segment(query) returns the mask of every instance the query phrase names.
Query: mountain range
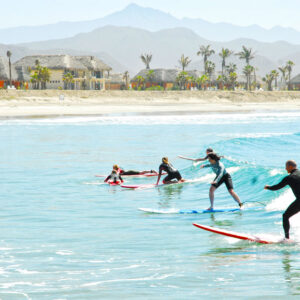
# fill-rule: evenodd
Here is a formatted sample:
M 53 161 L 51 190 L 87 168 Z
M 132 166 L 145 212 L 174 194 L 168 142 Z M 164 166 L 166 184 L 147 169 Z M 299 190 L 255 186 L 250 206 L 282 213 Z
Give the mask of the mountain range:
M 270 29 L 266 29 L 257 25 L 245 26 L 240 26 L 227 23 L 212 23 L 199 18 L 194 19 L 190 18 L 179 19 L 167 13 L 155 9 L 142 7 L 135 4 L 131 4 L 124 9 L 95 20 L 72 22 L 61 22 L 54 24 L 39 26 L 23 26 L 12 28 L 0 29 L 0 43 L 12 44 L 63 38 L 71 37 L 79 33 L 89 32 L 95 29 L 109 25 L 120 27 L 131 27 L 143 29 L 149 31 L 157 31 L 165 29 L 176 28 L 180 27 L 190 29 L 205 39 L 219 41 L 228 41 L 241 38 L 253 39 L 265 42 L 285 41 L 296 44 L 300 44 L 300 32 L 292 28 L 288 28 L 277 26 Z
M 57 51 L 57 49 L 71 49 L 86 53 L 107 53 L 135 73 L 144 67 L 140 57 L 141 53 L 151 53 L 153 57 L 151 68 L 170 68 L 179 67 L 178 60 L 182 54 L 191 58 L 193 63 L 188 68 L 203 69 L 203 65 L 202 58 L 196 55 L 200 45 L 206 45 L 210 44 L 216 53 L 209 59 L 215 62 L 218 70 L 220 70 L 220 58 L 218 55 L 223 46 L 237 52 L 241 51 L 242 45 L 252 48 L 255 52 L 255 58 L 251 63 L 257 67 L 257 74 L 263 76 L 272 69 L 275 69 L 285 63 L 289 57 L 294 57 L 297 61 L 300 56 L 300 45 L 295 45 L 284 42 L 265 43 L 247 39 L 240 39 L 227 42 L 216 42 L 207 40 L 199 36 L 190 29 L 182 28 L 166 29 L 155 32 L 146 31 L 146 30 L 128 27 L 105 26 L 92 31 L 88 33 L 82 33 L 70 38 L 28 43 L 22 44 L 21 46 L 36 52 Z M 237 58 L 239 57 L 232 55 L 227 62 L 232 62 L 237 64 L 240 71 L 244 63 Z M 300 71 L 299 64 L 294 70 Z
M 270 31 L 265 31 L 265 42 L 245 37 L 230 40 L 230 37 L 239 31 L 243 32 L 241 27 L 228 24 L 223 24 L 219 27 L 229 28 L 228 25 L 233 26 L 231 32 L 223 36 L 224 41 L 214 41 L 213 37 L 218 40 L 217 36 L 218 32 L 212 32 L 210 37 L 206 38 L 197 33 L 207 22 L 199 19 L 177 19 L 170 15 L 154 9 L 140 7 L 133 4 L 123 10 L 110 15 L 104 18 L 92 21 L 67 23 L 32 27 L 22 27 L 8 30 L 16 30 L 11 36 L 17 41 L 23 40 L 23 43 L 13 44 L 0 44 L 0 55 L 6 55 L 6 51 L 10 50 L 13 54 L 12 58 L 13 62 L 26 55 L 47 54 L 94 55 L 112 67 L 114 72 L 123 72 L 127 69 L 132 76 L 145 67 L 139 56 L 144 53 L 151 53 L 153 57 L 150 68 L 179 68 L 178 59 L 183 54 L 193 60 L 187 69 L 203 69 L 203 59 L 196 54 L 201 45 L 210 45 L 217 52 L 209 58 L 215 63 L 217 72 L 221 69 L 221 60 L 218 54 L 222 47 L 232 49 L 235 53 L 240 51 L 243 45 L 255 51 L 255 59 L 250 63 L 255 66 L 258 75 L 263 76 L 271 70 L 283 65 L 289 60 L 295 61 L 294 74 L 300 73 L 300 44 L 293 44 L 286 41 L 280 41 L 266 42 L 271 39 Z M 245 64 L 233 54 L 227 61 L 237 64 L 239 73 Z M 183 22 L 193 24 L 193 30 L 187 26 L 175 27 Z M 5 35 L 2 31 L 0 38 L 4 40 Z M 117 23 L 120 25 L 105 25 L 109 23 Z M 296 37 L 300 33 L 292 30 Z M 39 40 L 32 42 L 24 42 L 27 40 Z M 197 28 L 196 23 L 204 25 Z M 203 35 L 208 36 L 207 32 Z M 210 23 L 210 25 L 219 25 Z M 260 26 L 259 30 L 263 30 Z

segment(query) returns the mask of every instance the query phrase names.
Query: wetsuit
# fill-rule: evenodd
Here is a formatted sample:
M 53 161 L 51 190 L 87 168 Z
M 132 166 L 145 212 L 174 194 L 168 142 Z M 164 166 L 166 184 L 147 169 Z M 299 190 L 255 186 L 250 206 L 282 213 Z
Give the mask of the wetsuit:
M 117 183 L 121 181 L 122 183 L 123 181 L 123 180 L 120 174 L 116 174 L 112 173 L 104 180 L 104 182 L 108 182 L 110 180 L 115 183 Z
M 171 164 L 162 163 L 159 167 L 159 176 L 161 175 L 164 170 L 168 175 L 163 179 L 163 183 L 170 181 L 173 179 L 177 179 L 178 181 L 182 179 L 182 177 L 178 170 L 174 168 Z
M 126 175 L 140 175 L 140 172 L 139 171 L 131 170 L 126 171 L 122 169 L 119 169 L 119 174 Z
M 267 189 L 275 191 L 280 189 L 288 185 L 290 186 L 293 192 L 296 197 L 296 200 L 290 204 L 288 208 L 286 210 L 283 215 L 283 226 L 286 238 L 289 239 L 289 231 L 290 227 L 289 218 L 291 217 L 300 211 L 300 170 L 296 169 L 295 169 L 279 183 L 275 185 L 267 187 Z
M 209 167 L 211 167 L 213 172 L 217 175 L 216 176 L 214 180 L 215 183 L 211 185 L 217 188 L 222 184 L 225 183 L 226 186 L 228 190 L 229 190 L 233 189 L 233 185 L 231 176 L 230 175 L 226 170 L 223 164 L 219 161 L 215 163 L 217 164 L 207 164 L 203 166 L 204 168 Z

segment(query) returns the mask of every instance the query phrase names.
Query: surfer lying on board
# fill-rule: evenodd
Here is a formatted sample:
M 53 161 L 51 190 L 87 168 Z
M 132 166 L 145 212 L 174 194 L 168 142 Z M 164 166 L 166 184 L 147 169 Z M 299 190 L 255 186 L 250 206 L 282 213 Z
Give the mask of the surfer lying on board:
M 209 153 L 213 153 L 214 152 L 212 148 L 207 148 L 206 151 L 206 156 L 202 158 L 191 158 L 179 155 L 178 156 L 179 158 L 193 161 L 195 162 L 204 161 L 208 159 L 208 155 Z
M 297 169 L 297 165 L 295 161 L 293 160 L 288 160 L 286 163 L 286 170 L 289 174 L 289 175 L 283 178 L 282 181 L 277 184 L 272 186 L 266 185 L 265 185 L 264 189 L 271 190 L 273 191 L 278 190 L 288 185 L 290 186 L 293 192 L 296 197 L 295 201 L 291 203 L 284 213 L 283 216 L 283 226 L 285 234 L 285 238 L 289 240 L 289 231 L 290 227 L 289 218 L 296 214 L 300 211 L 300 170 Z
M 117 184 L 121 182 L 122 184 L 123 182 L 123 180 L 120 174 L 118 174 L 116 170 L 112 170 L 111 174 L 108 176 L 107 177 L 104 181 L 105 182 L 111 181 L 112 182 Z
M 209 153 L 207 156 L 210 163 L 211 164 L 202 165 L 201 168 L 211 167 L 216 176 L 211 185 L 209 192 L 209 196 L 211 205 L 208 209 L 208 210 L 212 210 L 213 209 L 214 201 L 214 193 L 217 188 L 222 184 L 225 183 L 226 187 L 227 187 L 228 191 L 235 201 L 239 204 L 239 205 L 241 209 L 243 205 L 240 200 L 238 195 L 234 192 L 233 186 L 232 179 L 230 175 L 226 170 L 224 166 L 220 161 L 220 156 L 214 153 Z
M 151 173 L 157 174 L 157 172 L 153 170 L 146 171 L 142 171 L 128 170 L 126 171 L 118 166 L 119 165 L 114 165 L 113 168 L 115 170 L 120 174 L 123 175 L 141 175 Z
M 182 177 L 178 170 L 173 167 L 171 163 L 170 164 L 167 157 L 164 157 L 163 156 L 161 165 L 159 167 L 159 173 L 156 185 L 158 185 L 159 182 L 163 171 L 167 172 L 168 175 L 163 179 L 163 183 L 166 184 L 170 184 L 179 182 L 183 182 L 185 181 Z M 178 181 L 173 181 L 173 179 L 175 179 Z

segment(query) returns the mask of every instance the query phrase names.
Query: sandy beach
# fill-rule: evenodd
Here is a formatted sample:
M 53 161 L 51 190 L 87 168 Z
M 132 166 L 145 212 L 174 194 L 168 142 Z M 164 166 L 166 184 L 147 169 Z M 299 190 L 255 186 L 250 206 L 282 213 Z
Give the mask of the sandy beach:
M 14 91 L 0 90 L 0 117 L 4 118 L 21 117 L 71 116 L 82 115 L 120 114 L 141 113 L 149 114 L 158 113 L 194 113 L 217 112 L 246 112 L 269 111 L 300 111 L 300 92 L 290 91 L 279 92 L 275 91 L 271 92 L 260 91 L 258 92 L 236 91 L 168 91 L 164 92 L 152 91 L 69 91 L 47 90 Z M 60 95 L 64 96 L 63 100 L 60 99 Z

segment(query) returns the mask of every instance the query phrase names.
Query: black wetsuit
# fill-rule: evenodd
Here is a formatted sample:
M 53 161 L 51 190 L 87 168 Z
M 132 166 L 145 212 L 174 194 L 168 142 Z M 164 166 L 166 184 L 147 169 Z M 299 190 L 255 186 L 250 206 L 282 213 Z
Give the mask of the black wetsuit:
M 120 172 L 120 174 L 125 175 L 140 175 L 140 172 L 139 171 L 131 170 L 125 171 L 121 169 Z
M 108 176 L 107 177 L 104 181 L 104 182 L 108 182 L 110 180 L 114 182 L 115 183 L 119 181 L 123 182 L 123 180 L 121 176 L 122 175 L 117 174 L 113 174 L 113 173 Z
M 286 210 L 283 215 L 283 227 L 285 232 L 285 236 L 288 240 L 289 236 L 289 231 L 290 227 L 289 218 L 291 217 L 300 211 L 300 170 L 296 169 L 295 169 L 279 183 L 275 185 L 268 187 L 269 190 L 278 190 L 288 185 L 290 186 L 295 196 L 296 196 L 296 200 L 292 203 L 290 205 Z
M 172 180 L 173 179 L 177 179 L 178 181 L 182 179 L 182 177 L 178 170 L 174 168 L 171 164 L 162 163 L 159 167 L 159 175 L 161 175 L 163 171 L 167 172 L 168 175 L 164 178 L 163 182 L 167 182 Z

